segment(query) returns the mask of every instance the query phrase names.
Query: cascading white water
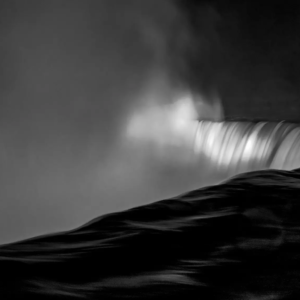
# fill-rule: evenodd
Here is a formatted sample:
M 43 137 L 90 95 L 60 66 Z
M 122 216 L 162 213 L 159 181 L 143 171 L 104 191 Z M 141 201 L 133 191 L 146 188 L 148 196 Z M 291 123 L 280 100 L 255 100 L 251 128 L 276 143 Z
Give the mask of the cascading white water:
M 295 124 L 283 122 L 250 122 L 238 121 L 234 122 L 230 121 L 219 122 L 199 121 L 195 135 L 194 146 L 195 153 L 199 155 L 207 158 L 219 169 L 230 169 L 242 171 L 269 168 L 283 169 L 288 170 L 300 167 L 300 127 Z
M 300 125 L 284 122 L 229 121 L 196 120 L 206 116 L 205 110 L 201 110 L 202 116 L 195 108 L 193 100 L 188 97 L 183 97 L 171 105 L 149 107 L 136 112 L 130 119 L 126 130 L 126 135 L 131 141 L 136 140 L 138 144 L 146 146 L 142 151 L 153 151 L 165 161 L 171 161 L 175 163 L 196 164 L 200 161 L 208 163 L 209 168 L 234 174 L 243 172 L 268 168 L 290 170 L 300 167 Z

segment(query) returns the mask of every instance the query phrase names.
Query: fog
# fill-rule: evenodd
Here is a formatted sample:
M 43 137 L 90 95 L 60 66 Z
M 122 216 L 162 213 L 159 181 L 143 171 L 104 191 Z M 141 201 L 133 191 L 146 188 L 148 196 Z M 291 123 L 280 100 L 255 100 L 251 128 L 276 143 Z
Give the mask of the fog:
M 188 92 L 188 87 L 172 77 L 168 39 L 181 28 L 181 38 L 186 39 L 184 20 L 175 6 L 169 1 L 103 0 L 99 1 L 48 1 L 44 0 L 14 1 L 1 1 L 0 52 L 1 77 L 0 92 L 0 161 L 1 165 L 0 180 L 0 244 L 45 233 L 73 228 L 105 213 L 120 210 L 175 195 L 212 181 L 208 172 L 204 172 L 201 163 L 192 166 L 181 159 L 181 153 L 171 159 L 163 159 L 151 148 L 142 150 L 129 145 L 123 135 L 126 124 L 137 107 L 153 102 L 157 105 L 172 103 L 180 93 Z M 209 116 L 214 117 L 214 109 L 200 100 L 199 104 Z M 193 95 L 202 98 L 200 94 Z

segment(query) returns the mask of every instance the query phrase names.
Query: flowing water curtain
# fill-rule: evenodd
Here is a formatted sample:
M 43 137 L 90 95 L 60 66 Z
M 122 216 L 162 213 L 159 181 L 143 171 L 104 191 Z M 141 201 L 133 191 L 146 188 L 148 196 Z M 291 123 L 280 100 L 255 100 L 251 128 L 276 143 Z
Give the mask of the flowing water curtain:
M 300 167 L 300 126 L 291 123 L 281 122 L 259 122 L 237 121 L 211 122 L 212 121 L 199 121 L 196 132 L 194 142 L 194 150 L 195 154 L 209 159 L 214 167 L 220 170 L 232 170 L 236 172 L 273 168 L 280 169 L 289 170 Z

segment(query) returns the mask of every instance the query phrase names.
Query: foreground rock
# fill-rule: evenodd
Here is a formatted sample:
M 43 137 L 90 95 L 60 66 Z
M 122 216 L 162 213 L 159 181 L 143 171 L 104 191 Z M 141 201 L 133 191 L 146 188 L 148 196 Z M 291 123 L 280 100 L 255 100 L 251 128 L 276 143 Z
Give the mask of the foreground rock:
M 168 299 L 280 299 L 300 299 L 300 169 L 292 171 L 279 171 L 271 170 L 247 173 L 235 177 L 219 185 L 203 188 L 169 199 L 118 213 L 102 216 L 74 230 L 40 237 L 2 246 L 0 250 L 0 299 Z

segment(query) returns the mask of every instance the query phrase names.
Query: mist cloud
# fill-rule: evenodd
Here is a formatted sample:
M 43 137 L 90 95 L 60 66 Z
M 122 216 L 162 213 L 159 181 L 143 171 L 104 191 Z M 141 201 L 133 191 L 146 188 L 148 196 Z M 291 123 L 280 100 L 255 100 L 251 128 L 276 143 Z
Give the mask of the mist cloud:
M 95 1 L 76 1 L 16 0 L 1 2 L 0 53 L 1 76 L 0 89 L 0 161 L 1 165 L 0 182 L 0 242 L 6 242 L 52 231 L 67 229 L 81 224 L 98 215 L 170 196 L 200 185 L 207 180 L 200 168 L 160 161 L 154 151 L 130 151 L 123 145 L 122 132 L 128 118 L 136 107 L 152 101 L 159 105 L 172 103 L 178 94 L 191 89 L 195 96 L 201 94 L 194 88 L 205 76 L 195 83 L 189 84 L 188 62 L 184 58 L 192 40 L 185 16 L 172 1 L 109 0 Z

